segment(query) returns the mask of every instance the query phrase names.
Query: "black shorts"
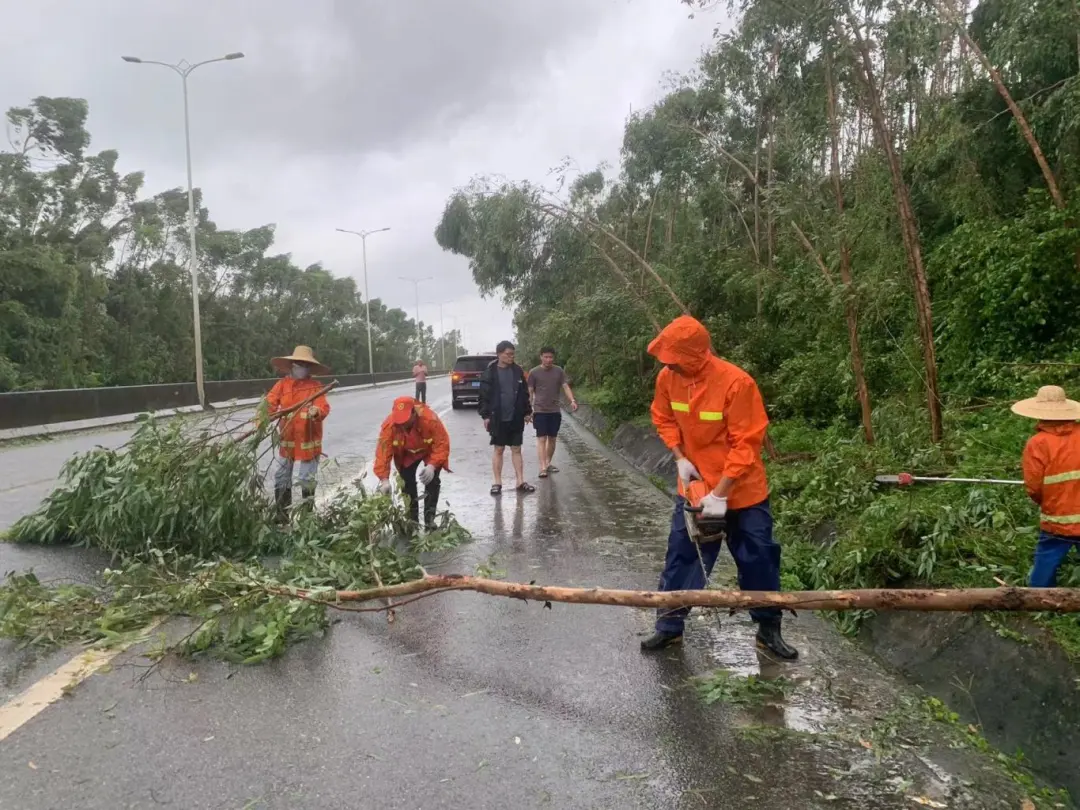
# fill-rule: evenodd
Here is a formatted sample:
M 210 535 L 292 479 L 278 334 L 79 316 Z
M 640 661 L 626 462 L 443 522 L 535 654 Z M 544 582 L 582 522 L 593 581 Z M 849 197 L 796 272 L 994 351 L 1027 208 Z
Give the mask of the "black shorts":
M 556 412 L 552 413 L 533 413 L 533 422 L 537 437 L 557 437 L 560 428 L 562 416 L 561 412 Z
M 523 442 L 523 426 L 510 422 L 497 422 L 492 425 L 490 445 L 498 447 L 520 447 Z

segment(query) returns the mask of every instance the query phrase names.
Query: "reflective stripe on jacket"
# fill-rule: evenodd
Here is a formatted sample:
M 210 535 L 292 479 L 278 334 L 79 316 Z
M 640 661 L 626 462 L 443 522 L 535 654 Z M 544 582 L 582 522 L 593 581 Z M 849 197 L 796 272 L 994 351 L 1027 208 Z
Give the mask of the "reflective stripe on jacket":
M 1050 533 L 1070 537 L 1080 537 L 1080 424 L 1073 422 L 1039 422 L 1037 433 L 1028 440 L 1023 453 L 1023 469 L 1025 486 L 1029 495 L 1040 507 L 1040 528 Z
M 398 471 L 422 461 L 432 466 L 449 471 L 450 441 L 445 427 L 435 412 L 424 405 L 414 401 L 413 408 L 418 417 L 409 429 L 395 425 L 389 415 L 383 422 L 377 444 L 374 466 L 374 474 L 380 480 L 388 478 L 390 473 L 390 463 L 392 458 Z
M 321 395 L 299 411 L 284 417 L 279 423 L 279 452 L 282 457 L 300 461 L 309 461 L 319 458 L 322 452 L 323 422 L 330 412 L 330 406 L 325 395 Z M 266 397 L 270 414 L 286 409 L 303 401 L 322 388 L 323 384 L 311 378 L 301 379 L 286 377 L 276 383 Z M 317 407 L 319 414 L 313 417 L 308 413 L 311 406 Z
M 701 323 L 689 316 L 681 316 L 668 325 L 649 346 L 649 353 L 667 365 L 678 365 L 678 372 L 669 367 L 662 368 L 657 379 L 651 415 L 659 436 L 669 448 L 680 447 L 685 456 L 693 463 L 708 486 L 713 489 L 724 476 L 736 480 L 727 499 L 730 509 L 740 509 L 759 503 L 768 497 L 768 484 L 761 452 L 768 421 L 761 395 L 754 380 L 742 369 L 712 354 L 708 332 Z M 678 492 L 684 493 L 681 481 Z

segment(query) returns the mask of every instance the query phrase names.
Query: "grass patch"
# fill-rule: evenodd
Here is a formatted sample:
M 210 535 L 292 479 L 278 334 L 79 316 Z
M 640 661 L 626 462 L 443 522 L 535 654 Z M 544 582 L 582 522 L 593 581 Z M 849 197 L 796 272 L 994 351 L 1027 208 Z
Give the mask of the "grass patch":
M 711 674 L 693 679 L 697 692 L 707 706 L 720 702 L 734 706 L 744 707 L 759 706 L 774 700 L 782 699 L 794 689 L 794 683 L 787 678 L 763 679 L 755 675 L 739 676 L 725 670 L 717 670 Z

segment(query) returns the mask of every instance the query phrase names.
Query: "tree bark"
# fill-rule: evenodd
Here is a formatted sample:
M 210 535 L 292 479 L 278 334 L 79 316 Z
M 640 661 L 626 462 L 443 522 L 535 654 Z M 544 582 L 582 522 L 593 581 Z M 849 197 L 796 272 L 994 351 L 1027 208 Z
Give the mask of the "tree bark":
M 917 319 L 924 362 L 925 383 L 932 442 L 939 443 L 943 437 L 943 424 L 938 382 L 931 301 L 921 249 L 921 239 L 910 196 L 881 101 L 869 48 L 849 5 L 845 3 L 844 10 L 852 29 L 853 43 L 847 37 L 839 20 L 834 20 L 834 26 L 840 40 L 851 43 L 860 67 L 861 77 L 866 93 L 872 124 L 888 163 L 909 270 L 913 283 Z
M 1012 587 L 973 589 L 876 589 L 784 592 L 703 590 L 647 591 L 546 586 L 501 581 L 466 575 L 432 575 L 396 585 L 356 591 L 331 591 L 328 599 L 320 599 L 320 592 L 281 588 L 273 591 L 276 595 L 311 599 L 329 603 L 362 602 L 399 598 L 423 593 L 463 590 L 530 601 L 669 609 L 688 607 L 714 607 L 740 610 L 768 607 L 831 611 L 858 609 L 862 610 L 954 612 L 990 611 L 1056 612 L 1067 613 L 1080 612 L 1080 588 L 1028 588 Z
M 848 333 L 852 367 L 860 407 L 865 440 L 870 445 L 874 444 L 871 402 L 863 364 L 863 360 L 859 338 L 858 309 L 852 282 L 850 247 L 846 236 L 844 200 L 841 179 L 839 123 L 835 84 L 832 72 L 832 52 L 827 49 L 825 64 L 828 113 L 830 125 L 831 151 L 831 176 L 839 227 L 839 237 L 840 274 L 843 287 L 845 317 Z

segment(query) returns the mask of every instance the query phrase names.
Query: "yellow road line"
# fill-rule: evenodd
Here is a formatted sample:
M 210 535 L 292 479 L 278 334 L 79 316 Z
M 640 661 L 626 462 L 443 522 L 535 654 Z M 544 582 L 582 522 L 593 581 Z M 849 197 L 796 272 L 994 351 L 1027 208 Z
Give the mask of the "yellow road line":
M 80 654 L 32 685 L 0 708 L 0 742 L 27 722 L 61 698 L 73 687 L 107 665 L 121 650 L 117 649 L 99 650 L 93 649 Z
M 0 741 L 2 741 L 31 719 L 59 700 L 77 685 L 108 665 L 111 660 L 134 645 L 146 640 L 149 635 L 163 623 L 164 618 L 156 618 L 146 626 L 139 637 L 106 649 L 90 649 L 76 656 L 53 672 L 45 676 L 8 702 L 0 707 Z

